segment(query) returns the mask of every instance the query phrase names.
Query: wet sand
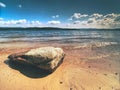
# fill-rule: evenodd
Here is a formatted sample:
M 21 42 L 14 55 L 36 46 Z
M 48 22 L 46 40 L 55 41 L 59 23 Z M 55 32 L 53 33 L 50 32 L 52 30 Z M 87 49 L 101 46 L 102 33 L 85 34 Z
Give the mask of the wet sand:
M 120 74 L 120 61 L 118 61 L 118 58 L 120 58 L 120 54 L 118 53 L 101 54 L 101 52 L 95 50 L 95 48 L 80 48 L 73 45 L 63 44 L 50 44 L 43 43 L 45 44 L 37 43 L 18 43 L 12 42 L 14 43 L 2 44 L 0 46 L 0 90 L 120 90 L 120 82 L 119 78 Z M 28 50 L 32 48 L 42 47 L 45 46 L 51 46 L 60 47 L 65 51 L 66 55 L 66 56 L 63 63 L 58 67 L 56 71 L 51 74 L 46 73 L 40 70 L 39 69 L 29 65 L 23 65 L 15 63 L 9 62 L 8 58 L 6 57 L 11 54 L 16 52 L 20 52 Z M 111 56 L 114 58 L 109 58 L 109 56 Z

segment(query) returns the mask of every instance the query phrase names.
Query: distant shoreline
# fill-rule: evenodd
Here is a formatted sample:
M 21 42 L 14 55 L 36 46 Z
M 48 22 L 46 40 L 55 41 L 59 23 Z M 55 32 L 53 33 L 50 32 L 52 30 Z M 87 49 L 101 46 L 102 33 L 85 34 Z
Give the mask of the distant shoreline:
M 95 28 L 66 28 L 52 27 L 0 27 L 0 30 L 20 30 L 18 29 L 27 30 L 34 30 L 32 29 L 37 30 L 120 30 L 120 28 L 109 29 L 108 27 L 108 29 L 106 28 L 101 29 Z

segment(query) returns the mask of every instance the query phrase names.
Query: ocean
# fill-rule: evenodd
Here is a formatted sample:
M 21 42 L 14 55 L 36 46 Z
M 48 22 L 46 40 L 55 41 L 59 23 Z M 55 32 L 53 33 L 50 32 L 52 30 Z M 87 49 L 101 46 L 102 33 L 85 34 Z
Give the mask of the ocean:
M 109 51 L 113 52 L 114 51 L 120 52 L 120 30 L 110 30 L 94 29 L 83 29 L 77 30 L 71 29 L 73 30 L 65 29 L 33 29 L 17 29 L 15 30 L 9 29 L 5 30 L 0 30 L 0 44 L 8 44 L 10 42 L 16 43 L 17 42 L 23 42 L 40 43 L 45 43 L 60 44 L 73 45 L 75 46 L 76 44 L 76 48 L 85 48 L 83 47 L 95 48 L 96 46 L 96 49 L 101 47 L 101 51 L 102 50 L 106 51 L 105 50 L 109 52 Z
M 85 44 L 83 43 L 90 44 L 120 44 L 120 30 L 104 30 L 100 29 L 102 30 L 95 29 L 91 30 L 93 29 L 88 30 L 90 29 L 73 30 L 74 29 L 70 30 L 65 29 L 63 30 L 54 30 L 56 29 L 50 30 L 43 30 L 45 29 L 41 30 L 42 29 L 38 30 L 39 29 L 35 30 L 36 29 L 31 30 L 27 30 L 23 29 L 25 30 L 20 29 L 14 30 L 9 29 L 7 30 L 0 30 L 0 43 L 15 42 L 42 42 L 40 43 L 45 42 L 60 43 L 77 44 L 75 43 L 80 44 Z

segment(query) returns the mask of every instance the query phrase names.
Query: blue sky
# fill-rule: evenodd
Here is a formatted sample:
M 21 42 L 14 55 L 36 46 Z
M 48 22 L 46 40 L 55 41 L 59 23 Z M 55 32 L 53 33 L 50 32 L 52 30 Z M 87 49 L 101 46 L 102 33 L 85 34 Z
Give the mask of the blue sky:
M 0 27 L 42 27 L 50 26 L 53 27 L 60 27 L 79 28 L 119 28 L 120 26 L 120 0 L 0 0 Z

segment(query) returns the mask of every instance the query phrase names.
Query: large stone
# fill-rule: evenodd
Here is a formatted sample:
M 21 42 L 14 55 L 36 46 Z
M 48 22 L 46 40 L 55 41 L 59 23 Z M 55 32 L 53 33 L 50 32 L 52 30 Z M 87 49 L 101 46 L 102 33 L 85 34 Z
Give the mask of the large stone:
M 65 55 L 64 51 L 60 48 L 48 47 L 43 47 L 41 48 L 31 49 L 30 51 L 18 53 L 12 54 L 9 56 L 8 57 L 9 59 L 14 61 L 23 62 L 27 63 L 32 64 L 42 69 L 46 70 L 50 72 L 53 72 L 63 61 Z

